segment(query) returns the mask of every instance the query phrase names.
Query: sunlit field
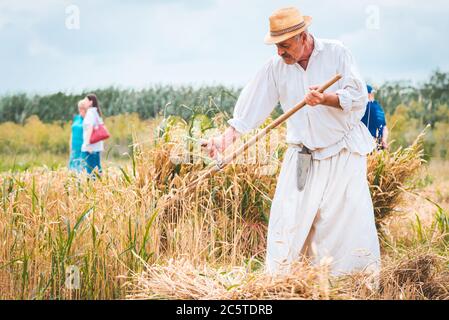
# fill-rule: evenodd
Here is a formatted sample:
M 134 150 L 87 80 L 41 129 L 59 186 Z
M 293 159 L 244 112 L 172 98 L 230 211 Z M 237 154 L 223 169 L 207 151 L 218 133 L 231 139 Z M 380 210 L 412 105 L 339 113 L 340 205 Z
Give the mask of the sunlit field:
M 0 299 L 261 299 L 449 299 L 448 247 L 449 241 L 449 167 L 447 162 L 436 160 L 426 163 L 423 159 L 422 137 L 408 148 L 396 149 L 371 155 L 369 159 L 369 176 L 382 252 L 382 269 L 378 286 L 362 274 L 339 278 L 330 277 L 327 264 L 312 267 L 302 261 L 288 277 L 271 278 L 263 273 L 267 225 L 270 207 L 285 146 L 282 141 L 271 151 L 269 159 L 234 164 L 198 185 L 195 192 L 183 192 L 188 184 L 207 167 L 208 159 L 195 148 L 198 138 L 224 126 L 224 119 L 219 115 L 212 119 L 200 115 L 187 122 L 177 117 L 141 121 L 131 115 L 111 117 L 106 124 L 116 134 L 109 142 L 103 155 L 105 172 L 101 178 L 89 179 L 85 174 L 77 175 L 66 169 L 69 128 L 61 127 L 59 149 L 47 153 L 39 149 L 39 134 L 46 140 L 46 126 L 34 118 L 36 152 L 25 152 L 3 158 L 0 179 L 1 214 L 0 219 Z M 285 132 L 282 127 L 278 133 L 281 138 Z M 10 143 L 20 143 L 11 136 Z M 178 148 L 181 141 L 184 148 Z
M 0 301 L 58 301 L 146 301 L 168 313 L 207 317 L 216 313 L 232 315 L 290 313 L 284 300 L 449 300 L 449 44 L 447 40 L 449 1 L 398 1 L 244 1 L 110 1 L 0 0 L 0 162 Z

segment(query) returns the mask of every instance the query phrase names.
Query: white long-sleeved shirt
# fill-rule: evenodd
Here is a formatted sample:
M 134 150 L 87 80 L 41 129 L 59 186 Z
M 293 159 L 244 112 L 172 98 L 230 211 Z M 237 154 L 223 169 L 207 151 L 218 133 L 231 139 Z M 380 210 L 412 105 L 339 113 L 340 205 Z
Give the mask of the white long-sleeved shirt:
M 339 153 L 342 149 L 346 148 L 350 151 L 365 155 L 369 153 L 375 148 L 375 144 L 368 130 L 361 120 L 364 114 L 368 98 L 366 85 L 359 73 L 354 60 L 348 49 L 339 41 L 314 38 L 315 46 L 305 71 L 299 64 L 287 65 L 279 55 L 271 58 L 248 84 L 243 88 L 235 107 L 233 117 L 227 122 L 240 133 L 246 133 L 260 126 L 271 113 L 280 101 L 284 113 L 303 100 L 308 91 L 310 86 L 323 84 L 333 77 L 338 73 L 342 75 L 342 79 L 328 89 L 327 92 L 335 92 L 338 96 L 342 109 L 322 105 L 318 105 L 314 107 L 306 106 L 287 119 L 287 143 L 302 144 L 313 151 L 313 157 L 318 160 L 325 159 Z

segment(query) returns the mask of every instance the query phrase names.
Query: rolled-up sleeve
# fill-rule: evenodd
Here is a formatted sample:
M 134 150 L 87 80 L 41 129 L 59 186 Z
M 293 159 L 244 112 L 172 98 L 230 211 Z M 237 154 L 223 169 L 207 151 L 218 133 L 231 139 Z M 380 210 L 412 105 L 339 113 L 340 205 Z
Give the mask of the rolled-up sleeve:
M 347 48 L 343 46 L 340 54 L 339 63 L 339 69 L 338 71 L 343 77 L 340 82 L 340 89 L 335 92 L 339 96 L 340 105 L 345 112 L 365 110 L 368 99 L 368 95 L 366 85 L 360 74 L 352 55 Z
M 245 86 L 240 95 L 234 109 L 233 118 L 228 121 L 228 124 L 235 128 L 239 133 L 244 134 L 260 126 L 271 113 L 279 102 L 279 96 L 275 81 L 273 69 L 273 61 L 271 60 L 264 65 L 264 66 L 249 83 Z

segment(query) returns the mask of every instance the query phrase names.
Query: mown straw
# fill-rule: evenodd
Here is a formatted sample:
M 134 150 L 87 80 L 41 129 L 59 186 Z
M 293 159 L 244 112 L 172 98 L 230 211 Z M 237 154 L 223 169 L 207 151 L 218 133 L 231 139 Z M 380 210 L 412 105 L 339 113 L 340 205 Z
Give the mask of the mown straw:
M 383 262 L 383 267 L 380 275 L 357 273 L 348 276 L 332 277 L 326 264 L 316 267 L 300 263 L 295 265 L 290 273 L 277 276 L 271 276 L 261 271 L 252 272 L 245 267 L 223 268 L 216 269 L 205 264 L 196 266 L 187 259 L 173 259 L 162 265 L 155 265 L 147 266 L 144 272 L 136 275 L 126 284 L 129 289 L 127 299 L 187 299 L 191 300 L 212 299 L 293 299 L 297 300 L 306 299 L 422 299 L 449 299 L 449 272 L 446 267 L 448 259 L 430 252 L 412 252 L 408 256 L 397 259 L 388 259 Z
M 216 269 L 205 264 L 195 266 L 187 258 L 170 259 L 166 264 L 147 266 L 146 271 L 137 275 L 128 285 L 130 289 L 128 298 L 133 299 L 193 299 L 197 300 L 208 299 L 327 299 L 334 293 L 329 286 L 329 273 L 328 266 L 312 267 L 303 263 L 299 263 L 294 266 L 291 273 L 278 276 L 271 276 L 261 271 L 252 272 L 245 267 L 223 268 Z
M 406 148 L 400 148 L 394 152 L 384 151 L 376 152 L 369 156 L 368 161 L 368 179 L 372 196 L 376 219 L 380 224 L 384 219 L 393 214 L 394 210 L 401 202 L 404 190 L 413 190 L 414 186 L 412 179 L 416 177 L 416 174 L 424 162 L 423 155 L 423 140 L 425 132 L 422 132 L 416 139 L 412 145 Z

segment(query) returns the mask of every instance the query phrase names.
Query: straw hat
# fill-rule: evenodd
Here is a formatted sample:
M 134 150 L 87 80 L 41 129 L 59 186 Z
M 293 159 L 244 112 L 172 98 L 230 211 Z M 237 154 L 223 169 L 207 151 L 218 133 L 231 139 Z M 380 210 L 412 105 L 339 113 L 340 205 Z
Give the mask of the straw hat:
M 312 21 L 312 17 L 308 16 L 303 16 L 299 10 L 293 7 L 288 7 L 286 8 L 282 8 L 276 11 L 271 15 L 269 19 L 270 23 L 270 30 L 265 37 L 264 42 L 267 44 L 274 44 L 279 43 L 288 39 L 302 32 L 310 25 Z

